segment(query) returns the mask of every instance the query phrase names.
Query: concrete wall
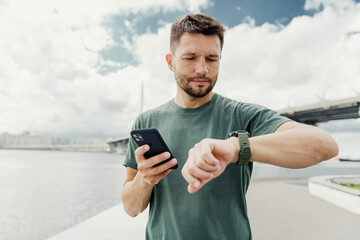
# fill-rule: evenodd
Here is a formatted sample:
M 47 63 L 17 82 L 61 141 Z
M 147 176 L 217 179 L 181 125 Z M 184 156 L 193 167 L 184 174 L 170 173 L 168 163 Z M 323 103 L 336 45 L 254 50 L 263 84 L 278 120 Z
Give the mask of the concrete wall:
M 309 178 L 309 192 L 313 195 L 318 197 L 335 205 L 342 208 L 354 213 L 360 216 L 360 191 L 355 189 L 350 189 L 352 188 L 342 186 L 338 184 L 333 183 L 328 180 L 334 178 L 342 176 L 323 176 L 319 177 Z M 350 176 L 345 176 L 348 177 Z

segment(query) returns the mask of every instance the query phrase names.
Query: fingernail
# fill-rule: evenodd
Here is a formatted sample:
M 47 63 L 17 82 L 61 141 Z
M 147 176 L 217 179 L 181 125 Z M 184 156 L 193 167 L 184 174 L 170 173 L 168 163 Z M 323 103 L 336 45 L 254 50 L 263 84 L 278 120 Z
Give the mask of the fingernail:
M 200 183 L 199 182 L 195 182 L 194 185 L 194 187 L 198 188 L 200 185 Z
M 172 164 L 176 164 L 177 161 L 174 159 L 172 159 L 171 162 Z

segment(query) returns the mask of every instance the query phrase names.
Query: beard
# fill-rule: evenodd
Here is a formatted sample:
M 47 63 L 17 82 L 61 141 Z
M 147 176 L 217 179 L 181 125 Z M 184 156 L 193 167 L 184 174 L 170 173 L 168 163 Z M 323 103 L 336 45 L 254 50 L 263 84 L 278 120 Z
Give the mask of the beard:
M 178 85 L 178 86 L 190 96 L 196 98 L 201 98 L 205 96 L 212 91 L 213 87 L 214 87 L 217 80 L 217 75 L 212 78 L 207 77 L 204 75 L 193 77 L 188 77 L 187 75 L 181 74 L 175 71 L 175 78 Z M 194 88 L 190 86 L 190 83 L 196 79 L 202 79 L 206 80 L 209 84 L 208 86 L 203 85 L 197 86 Z

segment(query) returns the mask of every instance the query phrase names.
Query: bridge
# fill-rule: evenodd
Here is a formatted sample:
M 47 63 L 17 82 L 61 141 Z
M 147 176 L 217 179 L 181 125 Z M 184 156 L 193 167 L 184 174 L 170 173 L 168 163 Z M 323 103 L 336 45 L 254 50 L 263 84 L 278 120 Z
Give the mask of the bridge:
M 327 100 L 319 103 L 300 107 L 289 107 L 278 111 L 280 114 L 298 122 L 314 125 L 317 123 L 333 120 L 360 118 L 360 96 L 355 97 L 332 101 Z M 128 147 L 129 137 L 122 137 L 115 140 L 108 141 L 109 147 L 110 152 L 115 153 L 126 153 L 127 147 Z
M 110 148 L 110 152 L 115 153 L 126 153 L 128 146 L 129 141 L 129 137 L 121 137 L 121 138 L 114 140 L 109 141 L 107 142 Z
M 317 123 L 324 122 L 332 120 L 351 119 L 360 118 L 360 96 L 353 97 L 339 100 L 329 101 L 331 100 L 325 100 L 319 103 L 305 106 L 297 107 L 289 107 L 278 111 L 280 114 L 298 122 L 314 125 Z

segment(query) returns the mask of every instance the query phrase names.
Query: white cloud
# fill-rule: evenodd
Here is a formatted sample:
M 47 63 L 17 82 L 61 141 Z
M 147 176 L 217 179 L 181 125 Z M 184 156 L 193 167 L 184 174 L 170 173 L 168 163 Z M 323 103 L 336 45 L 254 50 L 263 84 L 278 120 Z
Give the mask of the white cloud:
M 320 7 L 328 8 L 332 8 L 335 10 L 340 10 L 340 11 L 346 8 L 350 8 L 354 6 L 354 1 L 352 0 L 340 0 L 342 1 L 334 0 L 306 0 L 304 8 L 306 10 L 312 10 L 312 9 L 316 10 L 320 10 L 322 8 Z
M 107 136 L 121 136 L 127 133 L 140 109 L 140 87 L 143 80 L 145 88 L 145 110 L 169 101 L 175 94 L 176 87 L 172 72 L 167 69 L 165 55 L 169 49 L 169 24 L 164 24 L 157 32 L 134 35 L 134 43 L 126 42 L 126 48 L 131 50 L 140 65 L 127 67 L 105 76 L 99 75 L 95 66 L 103 62 L 98 52 L 114 43 L 110 33 L 101 25 L 105 15 L 120 13 L 155 11 L 161 7 L 166 11 L 177 9 L 189 9 L 195 11 L 207 6 L 211 2 L 187 0 L 182 6 L 178 1 L 155 0 L 133 1 L 107 1 L 101 4 L 97 1 L 75 1 L 70 3 L 66 1 L 17 1 L 4 1 L 0 5 L 0 115 L 0 133 L 4 131 L 15 133 L 27 130 L 40 133 L 45 132 L 55 135 L 90 136 L 100 135 Z M 327 98 L 333 98 L 351 95 L 360 90 L 359 71 L 360 34 L 348 34 L 360 31 L 360 5 L 349 1 L 346 7 L 330 4 L 312 17 L 302 16 L 295 19 L 285 27 L 268 24 L 256 27 L 251 20 L 232 28 L 226 33 L 221 72 L 216 91 L 235 99 L 259 103 L 276 109 L 296 104 L 317 101 L 315 94 Z M 306 9 L 317 9 L 320 1 L 306 1 Z M 108 65 L 118 65 L 109 60 Z M 132 23 L 132 19 L 128 19 L 128 25 Z
M 351 88 L 360 91 L 360 60 L 359 56 L 360 50 L 360 34 L 353 35 L 349 38 L 347 33 L 360 30 L 360 4 L 352 3 L 345 8 L 335 5 L 326 8 L 312 17 L 302 16 L 293 19 L 290 24 L 284 27 L 267 24 L 257 27 L 252 24 L 242 24 L 232 28 L 227 32 L 223 56 L 220 85 L 220 91 L 239 100 L 255 102 L 277 109 L 287 107 L 287 105 L 300 105 L 319 101 L 318 96 L 324 96 L 328 99 L 333 99 L 352 96 L 356 94 Z M 240 87 L 234 89 L 234 85 Z
M 104 62 L 101 58 L 99 51 L 113 44 L 113 40 L 109 32 L 103 26 L 104 17 L 114 14 L 143 13 L 159 11 L 160 7 L 163 11 L 186 10 L 195 10 L 207 5 L 207 0 L 197 1 L 189 0 L 182 4 L 178 1 L 172 0 L 146 0 L 140 1 L 124 0 L 90 1 L 86 0 L 72 1 L 64 1 L 60 0 L 52 1 L 43 0 L 31 1 L 20 0 L 12 1 L 1 1 L 0 10 L 0 132 L 7 131 L 17 133 L 28 130 L 40 133 L 46 132 L 58 135 L 96 135 L 113 136 L 125 134 L 139 110 L 139 88 L 141 80 L 147 79 L 146 69 L 142 71 L 142 65 L 137 68 L 130 66 L 115 73 L 105 76 L 99 75 L 96 68 L 101 62 L 111 66 L 120 65 L 110 61 Z M 119 106 L 118 112 L 110 110 Z
M 135 49 L 134 54 L 139 62 L 140 62 L 139 71 L 147 75 L 142 79 L 144 82 L 144 96 L 145 100 L 144 107 L 147 109 L 161 104 L 173 97 L 175 94 L 176 87 L 172 72 L 168 68 L 165 60 L 165 56 L 169 51 L 169 43 L 170 25 L 167 25 L 157 31 L 159 32 L 152 34 L 145 34 L 136 38 L 134 47 Z
M 188 0 L 184 1 L 186 6 L 187 4 L 188 6 L 188 10 L 191 12 L 200 12 L 201 8 L 204 8 L 211 4 L 209 1 L 205 0 Z

